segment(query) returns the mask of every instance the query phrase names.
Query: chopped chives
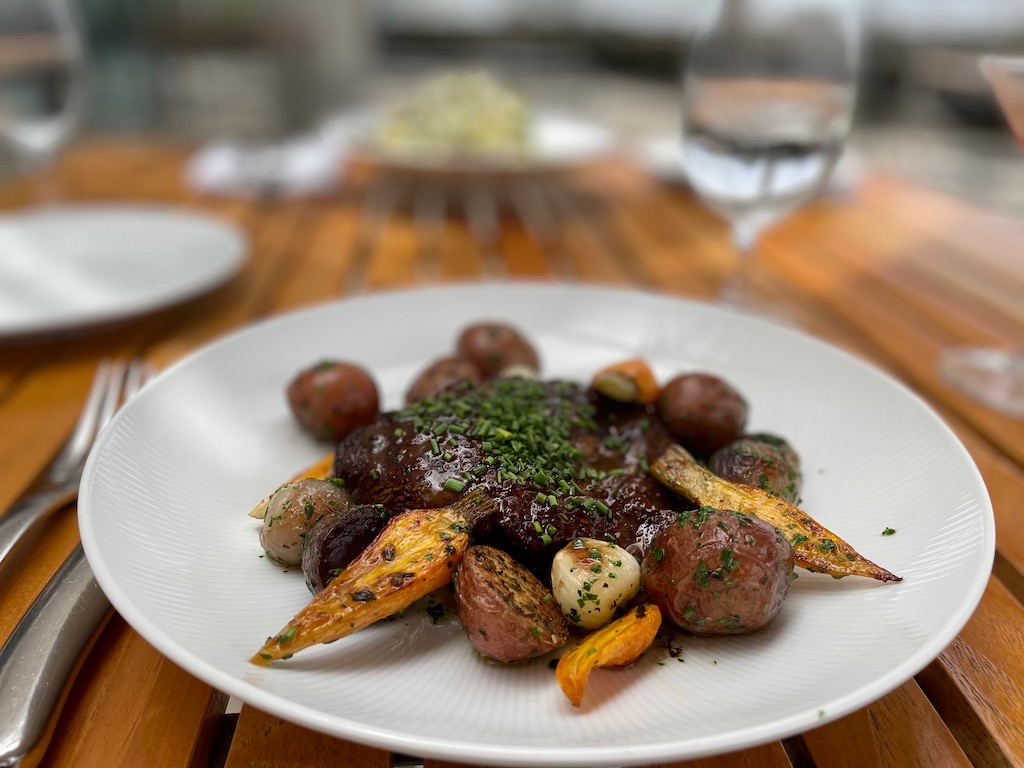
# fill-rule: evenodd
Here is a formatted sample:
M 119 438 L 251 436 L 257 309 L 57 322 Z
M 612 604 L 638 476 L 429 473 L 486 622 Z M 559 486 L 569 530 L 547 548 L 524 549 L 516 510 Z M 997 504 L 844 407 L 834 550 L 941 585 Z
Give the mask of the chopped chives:
M 443 486 L 445 489 L 457 493 L 462 491 L 466 486 L 466 482 L 453 477 L 446 480 Z

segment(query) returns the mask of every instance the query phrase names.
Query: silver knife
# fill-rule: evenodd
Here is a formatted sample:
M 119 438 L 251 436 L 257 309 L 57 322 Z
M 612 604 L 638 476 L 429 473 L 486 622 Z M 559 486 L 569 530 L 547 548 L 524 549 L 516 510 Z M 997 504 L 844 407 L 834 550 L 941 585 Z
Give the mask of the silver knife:
M 56 721 L 82 663 L 112 613 L 111 605 L 97 583 L 82 548 L 78 545 L 33 603 L 0 651 L 0 758 L 0 768 L 33 768 L 40 762 L 51 738 Z

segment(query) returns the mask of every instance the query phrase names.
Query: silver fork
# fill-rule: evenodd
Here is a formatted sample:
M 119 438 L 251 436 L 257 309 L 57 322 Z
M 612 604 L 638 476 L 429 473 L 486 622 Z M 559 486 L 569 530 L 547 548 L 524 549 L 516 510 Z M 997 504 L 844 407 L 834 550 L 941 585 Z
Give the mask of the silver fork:
M 111 604 L 98 586 L 80 543 L 45 587 L 0 650 L 0 689 L 6 693 L 0 700 L 0 768 L 29 768 L 38 764 L 46 750 L 56 720 L 79 667 L 111 613 Z M 31 492 L 7 516 L 27 506 L 32 512 L 19 512 L 19 523 L 4 529 L 4 554 L 10 551 L 22 535 L 51 511 L 75 497 L 88 451 L 100 430 L 107 424 L 120 403 L 134 395 L 150 377 L 152 370 L 142 361 L 134 360 L 130 363 L 101 363 L 77 427 L 65 448 Z
M 111 419 L 121 402 L 135 394 L 149 375 L 147 364 L 138 358 L 127 363 L 119 360 L 103 360 L 99 365 L 84 406 L 74 431 L 57 456 L 0 521 L 0 566 L 25 536 L 41 521 L 76 497 L 86 459 L 95 438 Z

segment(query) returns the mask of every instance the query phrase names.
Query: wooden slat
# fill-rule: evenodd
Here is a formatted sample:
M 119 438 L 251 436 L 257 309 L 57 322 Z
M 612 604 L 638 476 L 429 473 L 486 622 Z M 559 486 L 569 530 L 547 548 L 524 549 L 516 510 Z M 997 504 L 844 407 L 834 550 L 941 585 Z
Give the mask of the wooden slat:
M 801 737 L 817 765 L 853 768 L 925 768 L 940 766 L 968 768 L 971 764 L 960 746 L 915 682 L 911 681 L 869 706 L 825 726 L 805 733 Z
M 134 768 L 143 765 L 153 768 L 172 768 L 205 763 L 227 698 L 174 665 L 158 653 L 115 616 L 107 625 L 90 654 L 88 663 L 79 673 L 43 763 L 44 768 Z
M 464 281 L 479 280 L 486 276 L 484 257 L 479 244 L 474 238 L 465 221 L 450 210 L 443 221 L 438 246 L 437 278 L 442 281 Z
M 825 230 L 820 233 L 813 229 L 807 241 L 799 241 L 772 249 L 773 263 L 817 297 L 833 306 L 834 310 L 884 352 L 887 360 L 898 361 L 900 368 L 896 373 L 945 404 L 971 423 L 1017 462 L 1024 465 L 1024 421 L 1010 419 L 974 402 L 939 379 L 936 365 L 945 345 L 964 341 L 950 337 L 950 329 L 939 329 L 929 323 L 909 301 L 903 301 L 881 282 L 874 272 L 860 263 L 854 252 L 858 250 L 870 250 L 870 244 L 830 241 Z
M 733 752 L 718 756 L 679 762 L 653 764 L 651 768 L 792 768 L 792 763 L 789 759 L 785 750 L 778 741 L 770 744 L 741 751 Z M 463 764 L 428 759 L 424 761 L 424 768 L 493 768 L 489 764 Z
M 996 578 L 989 583 L 979 607 L 958 637 L 917 679 L 975 766 L 1024 765 L 1024 618 L 1024 609 Z
M 735 766 L 739 768 L 791 768 L 792 764 L 785 749 L 781 743 L 775 742 L 763 746 L 737 752 L 687 761 L 659 764 L 652 768 L 731 768 Z
M 287 271 L 268 299 L 267 310 L 274 313 L 332 299 L 343 294 L 348 270 L 350 266 L 358 221 L 354 211 L 350 208 L 337 209 L 324 206 L 317 208 L 314 215 L 308 216 L 305 226 L 311 231 L 307 246 L 302 252 L 296 252 L 288 262 Z
M 388 752 L 331 737 L 288 722 L 250 707 L 242 707 L 224 768 L 391 768 L 392 760 Z

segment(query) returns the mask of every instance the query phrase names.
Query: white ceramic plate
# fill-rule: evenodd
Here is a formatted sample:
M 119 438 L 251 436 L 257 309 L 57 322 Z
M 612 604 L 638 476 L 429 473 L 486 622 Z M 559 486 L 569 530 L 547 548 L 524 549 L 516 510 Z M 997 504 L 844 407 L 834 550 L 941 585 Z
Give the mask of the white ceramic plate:
M 86 468 L 78 507 L 85 550 L 101 585 L 125 619 L 164 654 L 210 684 L 264 710 L 320 731 L 406 753 L 481 764 L 536 766 L 600 766 L 650 764 L 730 751 L 809 729 L 848 713 L 887 693 L 924 667 L 954 638 L 980 599 L 994 555 L 994 521 L 983 481 L 962 445 L 927 406 L 895 381 L 839 351 L 801 333 L 708 306 L 640 293 L 546 285 L 475 285 L 383 294 L 337 302 L 267 321 L 227 337 L 165 371 L 124 409 L 102 434 Z M 803 454 L 806 509 L 872 559 L 905 578 L 897 584 L 801 574 L 777 620 L 762 634 L 718 639 L 676 636 L 682 660 L 655 649 L 630 669 L 594 672 L 581 709 L 572 709 L 545 662 L 503 668 L 477 658 L 453 620 L 435 626 L 419 608 L 329 645 L 309 649 L 270 669 L 253 666 L 246 660 L 309 600 L 300 572 L 285 573 L 263 558 L 249 510 L 269 489 L 325 452 L 302 435 L 289 416 L 282 391 L 297 370 L 328 356 L 357 361 L 374 370 L 389 407 L 397 405 L 409 381 L 427 360 L 448 350 L 462 325 L 486 317 L 518 323 L 539 345 L 546 374 L 585 380 L 602 364 L 636 354 L 651 360 L 660 376 L 696 369 L 715 371 L 731 380 L 752 403 L 750 428 L 786 434 Z
M 0 216 L 0 339 L 64 332 L 78 332 L 168 306 L 203 293 L 230 278 L 243 264 L 246 247 L 244 238 L 236 229 L 211 217 L 151 206 L 83 205 L 29 210 Z
M 395 171 L 428 174 L 492 175 L 536 173 L 564 169 L 607 154 L 616 147 L 614 134 L 604 127 L 589 121 L 550 112 L 538 112 L 531 121 L 528 144 L 530 156 L 522 161 L 476 159 L 471 161 L 423 160 L 383 152 L 373 146 L 370 140 L 380 117 L 375 111 L 340 114 L 329 119 L 321 127 L 322 134 L 331 144 L 352 147 L 379 166 Z

